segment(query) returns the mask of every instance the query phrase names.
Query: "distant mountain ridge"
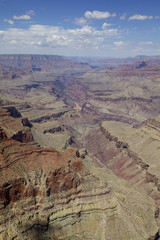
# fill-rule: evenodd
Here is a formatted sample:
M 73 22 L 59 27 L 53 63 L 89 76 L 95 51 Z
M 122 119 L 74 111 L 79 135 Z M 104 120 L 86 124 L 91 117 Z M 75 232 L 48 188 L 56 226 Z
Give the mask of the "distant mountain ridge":
M 23 75 L 27 75 L 33 72 L 37 72 L 54 70 L 59 71 L 65 72 L 66 71 L 75 70 L 75 72 L 85 72 L 91 69 L 91 67 L 87 64 L 83 64 L 76 62 L 73 60 L 63 56 L 51 55 L 32 55 L 28 54 L 28 55 L 23 54 L 21 55 L 17 54 L 13 54 L 9 55 L 8 54 L 4 55 L 0 55 L 0 78 L 12 78 L 12 79 Z

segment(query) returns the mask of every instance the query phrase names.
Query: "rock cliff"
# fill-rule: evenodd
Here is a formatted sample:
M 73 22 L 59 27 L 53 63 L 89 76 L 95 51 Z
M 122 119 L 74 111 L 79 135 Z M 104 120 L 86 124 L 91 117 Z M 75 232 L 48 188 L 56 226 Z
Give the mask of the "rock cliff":
M 159 57 L 155 58 L 112 59 L 92 59 L 88 61 L 94 68 L 85 63 L 85 59 L 69 59 L 65 57 L 55 56 L 27 55 L 0 55 L 0 107 L 0 141 L 0 240 L 35 240 L 47 240 L 51 239 L 62 240 L 81 239 L 104 240 L 158 240 L 160 236 L 160 196 L 159 173 L 159 142 L 160 120 L 158 116 L 160 112 Z
M 157 239 L 158 233 L 158 227 L 157 223 L 159 218 L 158 214 L 155 216 L 157 208 L 152 199 L 143 193 L 139 193 L 133 189 L 126 183 L 116 177 L 109 169 L 102 167 L 99 163 L 88 156 L 86 150 L 78 150 L 72 148 L 59 152 L 52 148 L 42 148 L 24 143 L 11 138 L 7 133 L 7 122 L 12 124 L 8 126 L 13 126 L 14 119 L 18 129 L 17 121 L 22 118 L 13 118 L 7 110 L 1 109 L 0 140 L 0 234 L 0 239 L 5 240 L 18 239 L 16 240 L 27 239 L 90 239 L 135 239 L 140 240 Z M 5 128 L 3 128 L 3 119 L 6 123 Z
M 33 72 L 40 72 L 54 70 L 59 71 L 57 70 L 63 71 L 67 71 L 71 70 L 83 72 L 84 71 L 89 70 L 92 68 L 87 64 L 83 65 L 85 64 L 78 63 L 68 58 L 62 56 L 50 55 L 17 55 L 9 55 L 5 54 L 7 55 L 0 55 L 0 79 L 6 78 L 7 79 L 12 79 L 12 80 L 23 77 L 23 76 L 31 74 Z

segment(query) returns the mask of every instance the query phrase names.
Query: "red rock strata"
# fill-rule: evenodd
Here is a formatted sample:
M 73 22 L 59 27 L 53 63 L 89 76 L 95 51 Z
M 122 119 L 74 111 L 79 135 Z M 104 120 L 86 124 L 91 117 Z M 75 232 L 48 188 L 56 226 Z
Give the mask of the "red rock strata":
M 29 123 L 28 119 L 20 117 L 21 116 L 19 112 L 14 108 L 10 108 L 9 111 L 6 109 L 0 109 L 0 126 L 1 126 L 3 130 L 3 135 L 5 131 L 5 133 L 7 137 L 12 138 L 18 141 L 26 143 L 28 142 L 32 142 L 33 141 L 33 137 L 31 133 L 30 128 L 31 124 Z M 16 117 L 16 118 L 14 117 L 15 115 Z
M 7 124 L 11 129 L 13 126 L 13 119 L 6 110 L 1 110 L 0 113 L 1 118 L 0 125 L 0 183 L 1 181 L 0 190 L 0 208 L 2 209 L 11 203 L 13 203 L 21 199 L 32 196 L 33 197 L 40 195 L 41 196 L 48 196 L 52 193 L 57 193 L 61 191 L 68 190 L 74 188 L 76 192 L 76 187 L 80 184 L 80 180 L 77 176 L 76 172 L 80 172 L 82 169 L 82 163 L 81 158 L 77 158 L 76 153 L 77 149 L 70 149 L 60 152 L 59 152 L 52 148 L 45 148 L 45 149 L 34 146 L 27 145 L 10 138 L 3 128 L 7 129 L 6 128 Z M 45 171 L 46 179 L 45 189 L 35 183 L 34 185 L 27 183 L 27 175 L 32 173 L 33 171 L 35 175 Z M 17 118 L 19 119 L 15 119 L 15 123 L 18 128 L 17 121 L 21 119 Z M 3 121 L 4 125 L 1 125 Z

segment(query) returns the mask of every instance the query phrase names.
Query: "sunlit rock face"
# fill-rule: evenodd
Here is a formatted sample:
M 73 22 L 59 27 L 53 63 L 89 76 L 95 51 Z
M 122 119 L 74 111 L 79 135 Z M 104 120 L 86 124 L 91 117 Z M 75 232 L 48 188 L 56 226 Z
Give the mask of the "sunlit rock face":
M 159 153 L 160 109 L 159 62 L 158 58 L 118 60 L 107 60 L 102 63 L 99 59 L 95 59 L 93 67 L 93 59 L 84 63 L 77 59 L 69 59 L 57 56 L 13 55 L 2 55 L 0 59 L 1 78 L 0 83 L 0 176 L 0 239 L 5 240 L 35 240 L 48 240 L 52 239 L 63 240 L 82 240 L 86 239 L 101 240 L 154 240 L 159 239 L 160 222 L 159 218 L 160 196 L 159 173 Z
M 85 239 L 89 238 L 96 239 L 106 238 L 125 239 L 142 239 L 142 232 L 144 236 L 153 236 L 157 231 L 157 226 L 155 216 L 156 207 L 150 198 L 131 189 L 125 182 L 124 187 L 121 179 L 117 185 L 118 178 L 107 169 L 100 166 L 86 155 L 86 151 L 69 148 L 66 150 L 59 152 L 52 148 L 42 148 L 17 141 L 8 137 L 1 124 L 0 163 L 1 178 L 0 194 L 1 198 L 0 205 L 1 220 L 0 235 L 1 239 L 80 239 Z M 5 110 L 1 110 L 1 119 L 6 118 L 13 123 L 15 119 Z M 141 220 L 141 225 L 137 224 L 137 219 Z M 140 233 L 135 231 L 136 228 L 140 229 Z M 149 223 L 152 218 L 152 224 Z M 151 225 L 148 228 L 147 224 Z

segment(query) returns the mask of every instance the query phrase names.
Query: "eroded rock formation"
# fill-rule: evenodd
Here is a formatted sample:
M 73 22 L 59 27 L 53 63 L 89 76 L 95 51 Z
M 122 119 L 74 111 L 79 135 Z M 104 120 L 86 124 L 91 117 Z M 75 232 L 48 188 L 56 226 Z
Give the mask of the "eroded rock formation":
M 0 111 L 0 239 L 4 240 L 21 239 L 32 240 L 36 239 L 77 240 L 87 239 L 98 240 L 159 240 L 160 218 L 159 151 L 159 134 L 160 122 L 159 117 L 154 117 L 160 114 L 159 75 L 159 58 L 140 58 L 120 60 L 88 60 L 87 65 L 82 58 L 78 61 L 56 56 L 24 55 L 2 55 L 0 59 L 0 82 L 1 86 L 0 95 L 0 105 L 4 107 Z M 90 67 L 88 63 L 92 63 Z
M 80 150 L 70 148 L 66 150 L 59 152 L 51 148 L 41 148 L 17 141 L 9 137 L 1 124 L 0 161 L 0 225 L 0 239 L 6 240 L 15 239 L 86 239 L 147 239 L 154 236 L 158 231 L 157 223 L 159 216 L 157 212 L 155 219 L 156 206 L 150 198 L 139 193 L 126 184 L 122 184 L 121 180 L 117 183 L 118 179 L 108 170 L 100 166 L 89 157 L 84 149 Z M 13 123 L 13 119 L 6 110 L 1 110 L 1 121 L 7 117 L 7 121 Z M 135 232 L 135 228 L 140 230 Z M 14 119 L 16 124 L 17 119 Z M 141 223 L 139 227 L 139 220 Z

